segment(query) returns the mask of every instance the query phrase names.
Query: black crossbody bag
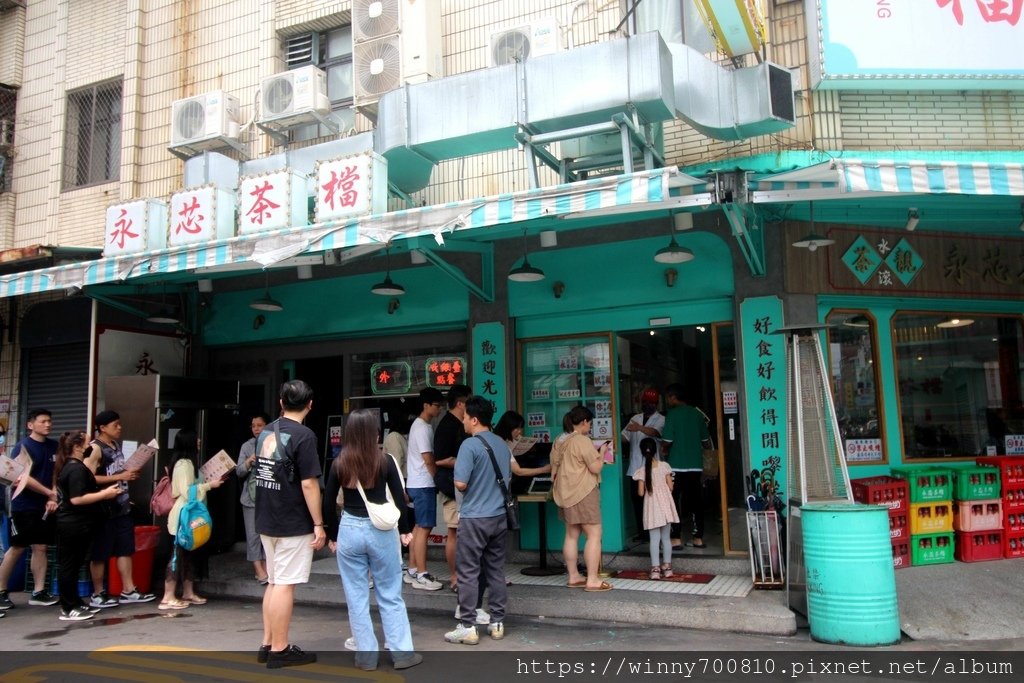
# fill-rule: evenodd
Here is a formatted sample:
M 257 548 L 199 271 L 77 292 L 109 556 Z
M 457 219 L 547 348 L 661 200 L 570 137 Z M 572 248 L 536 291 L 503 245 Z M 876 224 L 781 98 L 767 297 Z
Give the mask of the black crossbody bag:
M 503 495 L 507 526 L 508 531 L 516 531 L 520 529 L 520 525 L 518 517 L 518 512 L 515 499 L 510 493 L 497 463 L 493 451 L 490 446 L 482 436 L 475 435 L 482 442 L 488 453 L 493 468 L 495 472 L 497 482 Z

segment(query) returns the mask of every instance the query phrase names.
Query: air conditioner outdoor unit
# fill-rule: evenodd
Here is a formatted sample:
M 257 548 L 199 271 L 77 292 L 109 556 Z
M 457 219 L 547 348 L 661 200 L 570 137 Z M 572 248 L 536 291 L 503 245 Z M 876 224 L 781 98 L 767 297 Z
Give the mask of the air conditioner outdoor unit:
M 270 124 L 277 129 L 285 129 L 305 125 L 319 121 L 330 112 L 331 106 L 327 91 L 326 74 L 315 66 L 306 66 L 300 68 L 279 73 L 263 79 L 261 85 L 260 124 Z
M 423 82 L 443 75 L 440 10 L 439 2 L 431 0 L 391 0 L 401 7 L 400 32 L 353 44 L 353 80 L 355 106 L 372 117 L 378 99 L 385 93 L 408 84 Z M 357 22 L 355 4 L 353 10 L 353 26 Z M 378 4 L 390 5 L 389 1 Z
M 527 24 L 495 32 L 490 35 L 488 44 L 489 66 L 498 66 L 522 62 L 528 59 L 554 53 L 561 49 L 561 37 L 556 17 L 544 17 L 533 20 Z
M 422 11 L 423 7 L 431 0 L 360 0 L 353 0 L 351 19 L 354 40 L 358 43 L 400 32 L 404 13 Z
M 240 109 L 238 99 L 222 90 L 215 90 L 201 95 L 174 101 L 171 110 L 171 149 L 182 147 L 196 150 L 217 149 L 228 145 L 226 139 L 237 140 L 239 133 Z

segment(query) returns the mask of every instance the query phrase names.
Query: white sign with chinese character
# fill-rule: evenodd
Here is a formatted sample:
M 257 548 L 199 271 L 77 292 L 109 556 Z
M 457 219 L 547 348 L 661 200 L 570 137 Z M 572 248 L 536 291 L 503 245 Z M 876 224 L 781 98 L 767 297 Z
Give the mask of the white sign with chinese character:
M 612 437 L 612 420 L 609 416 L 604 418 L 595 418 L 592 423 L 591 434 L 591 439 L 607 439 Z
M 152 199 L 141 199 L 108 207 L 106 214 L 106 223 L 103 252 L 104 257 L 140 253 L 166 247 L 167 203 Z
M 171 199 L 167 245 L 173 247 L 207 242 L 233 236 L 234 232 L 235 195 L 211 185 L 205 185 L 180 191 L 172 195 Z
M 734 414 L 738 413 L 738 401 L 737 392 L 733 391 L 722 391 L 723 405 L 723 414 Z
M 880 461 L 883 459 L 881 439 L 848 439 L 845 441 L 846 457 L 847 462 L 861 462 Z
M 527 425 L 531 427 L 540 426 L 544 426 L 546 423 L 546 414 L 543 412 L 531 412 L 527 414 Z
M 1024 455 L 1024 435 L 1005 435 L 1005 455 Z
M 334 220 L 386 212 L 387 192 L 387 163 L 384 158 L 371 152 L 347 157 L 321 161 L 316 164 L 316 208 L 315 215 L 317 223 Z
M 535 388 L 531 390 L 531 398 L 535 400 L 544 400 L 550 398 L 550 390 L 547 388 Z
M 308 212 L 305 177 L 290 168 L 269 173 L 244 177 L 240 179 L 238 195 L 239 215 L 239 235 L 306 225 Z
M 558 391 L 558 399 L 565 399 L 578 398 L 582 395 L 579 389 L 565 389 Z
M 594 403 L 594 412 L 596 417 L 609 417 L 612 413 L 612 404 L 610 400 L 596 400 Z

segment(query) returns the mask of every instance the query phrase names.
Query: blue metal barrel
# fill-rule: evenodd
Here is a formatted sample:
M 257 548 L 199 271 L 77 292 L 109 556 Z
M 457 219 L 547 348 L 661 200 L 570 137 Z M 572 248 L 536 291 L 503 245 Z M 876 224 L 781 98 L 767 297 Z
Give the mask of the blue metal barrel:
M 887 509 L 881 506 L 870 505 L 830 504 L 806 504 L 801 510 L 809 624 L 812 638 L 821 642 L 861 646 L 889 645 L 900 641 L 900 624 Z

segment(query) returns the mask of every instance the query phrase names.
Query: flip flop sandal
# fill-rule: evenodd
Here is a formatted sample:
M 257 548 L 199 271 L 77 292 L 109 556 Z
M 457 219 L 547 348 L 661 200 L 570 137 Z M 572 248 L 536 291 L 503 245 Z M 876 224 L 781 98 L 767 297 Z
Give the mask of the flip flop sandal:
M 571 582 L 567 584 L 567 587 L 572 588 L 586 588 L 586 582 L 585 578 L 575 582 Z
M 162 602 L 158 605 L 158 610 L 178 610 L 187 608 L 190 606 L 189 603 L 178 600 L 172 600 L 174 601 Z
M 670 565 L 662 565 L 661 569 L 661 573 L 663 578 L 671 578 L 674 576 L 673 571 Z
M 192 596 L 190 597 L 183 597 L 182 601 L 188 604 L 197 605 L 205 605 L 209 601 L 205 598 L 198 596 Z
M 660 580 L 662 577 L 661 568 L 656 566 L 652 567 L 649 573 L 649 580 Z
M 602 582 L 599 587 L 586 587 L 583 589 L 587 592 L 601 592 L 610 590 L 614 587 L 610 583 L 606 582 Z

